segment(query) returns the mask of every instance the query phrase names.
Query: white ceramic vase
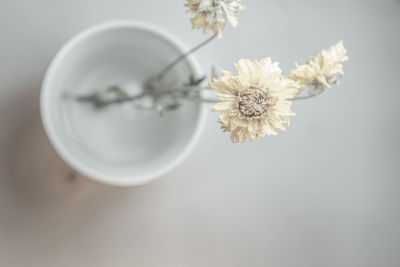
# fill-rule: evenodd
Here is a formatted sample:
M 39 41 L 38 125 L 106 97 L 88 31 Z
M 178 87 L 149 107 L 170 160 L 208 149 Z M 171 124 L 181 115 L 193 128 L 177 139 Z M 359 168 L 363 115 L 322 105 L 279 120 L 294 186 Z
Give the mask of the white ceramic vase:
M 162 176 L 180 163 L 188 154 L 194 146 L 202 131 L 207 112 L 203 104 L 190 102 L 185 103 L 178 109 L 167 113 L 162 117 L 154 111 L 138 110 L 131 102 L 108 107 L 103 110 L 96 110 L 93 106 L 75 101 L 68 100 L 65 95 L 84 95 L 116 84 L 130 88 L 136 88 L 186 50 L 177 39 L 159 28 L 146 24 L 128 21 L 117 21 L 99 25 L 86 30 L 74 37 L 58 52 L 48 69 L 43 82 L 41 94 L 41 112 L 43 124 L 50 141 L 61 157 L 75 170 L 88 177 L 107 184 L 122 186 L 140 185 Z M 202 73 L 194 57 L 188 57 L 169 73 L 169 80 L 179 83 L 186 81 L 191 74 L 200 77 Z

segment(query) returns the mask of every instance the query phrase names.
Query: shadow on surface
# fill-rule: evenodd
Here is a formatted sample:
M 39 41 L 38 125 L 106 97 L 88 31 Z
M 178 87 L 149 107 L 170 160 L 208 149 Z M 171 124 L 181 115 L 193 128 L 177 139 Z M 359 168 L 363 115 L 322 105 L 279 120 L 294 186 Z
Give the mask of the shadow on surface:
M 3 152 L 5 166 L 0 166 L 1 191 L 0 200 L 0 210 L 3 215 L 0 224 L 1 239 L 8 243 L 6 250 L 2 252 L 8 257 L 2 260 L 9 262 L 20 262 L 20 255 L 24 254 L 24 259 L 30 262 L 41 262 L 46 260 L 40 258 L 44 251 L 63 255 L 64 251 L 70 251 L 76 249 L 78 240 L 85 242 L 99 243 L 102 238 L 98 229 L 108 229 L 109 225 L 113 225 L 115 217 L 128 210 L 136 215 L 135 212 L 145 211 L 142 204 L 151 201 L 152 195 L 135 188 L 122 189 L 104 185 L 91 180 L 78 174 L 61 159 L 48 141 L 40 120 L 40 116 L 36 115 L 16 131 L 14 135 L 10 137 Z
M 37 115 L 32 119 L 23 125 L 11 139 L 6 150 L 6 169 L 8 178 L 8 182 L 10 189 L 24 200 L 32 204 L 41 204 L 41 202 L 51 203 L 68 202 L 74 202 L 79 201 L 87 197 L 96 192 L 101 192 L 108 191 L 108 187 L 104 186 L 78 174 L 61 159 L 55 151 L 49 142 L 42 126 L 39 115 Z

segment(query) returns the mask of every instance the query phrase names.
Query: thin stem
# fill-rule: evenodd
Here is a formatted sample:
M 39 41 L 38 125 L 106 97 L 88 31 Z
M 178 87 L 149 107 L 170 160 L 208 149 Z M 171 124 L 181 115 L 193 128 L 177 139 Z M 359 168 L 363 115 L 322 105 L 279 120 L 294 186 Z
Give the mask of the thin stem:
M 322 90 L 316 94 L 309 94 L 311 95 L 296 97 L 289 100 L 293 101 L 302 100 L 309 99 L 315 97 L 319 95 L 323 92 L 325 91 L 323 90 Z
M 156 78 L 160 79 L 167 73 L 178 63 L 184 59 L 188 56 L 207 44 L 217 37 L 215 34 L 209 38 L 193 48 L 187 52 L 183 54 L 178 57 L 163 69 L 156 77 Z
M 133 96 L 128 96 L 120 97 L 113 99 L 105 100 L 101 98 L 99 94 L 94 94 L 87 96 L 79 96 L 75 98 L 77 101 L 82 102 L 91 102 L 95 107 L 99 108 L 103 108 L 110 105 L 114 104 L 118 104 L 126 102 L 138 100 L 146 95 L 145 93 L 143 93 Z
M 111 99 L 104 99 L 101 94 L 97 92 L 87 96 L 81 96 L 75 97 L 76 100 L 82 102 L 90 102 L 97 108 L 103 108 L 115 104 L 119 104 L 127 102 L 132 102 L 140 99 L 146 96 L 149 96 L 157 99 L 162 96 L 166 95 L 170 95 L 177 99 L 179 98 L 184 99 L 195 102 L 202 103 L 217 103 L 221 100 L 214 98 L 205 98 L 201 96 L 191 95 L 190 93 L 207 89 L 205 87 L 197 86 L 189 86 L 182 88 L 172 88 L 165 90 L 161 90 L 159 91 L 155 90 L 147 91 L 131 96 L 125 93 L 124 89 L 117 86 L 113 86 L 106 91 L 112 91 L 117 93 L 116 97 Z M 306 96 L 301 96 L 290 99 L 288 99 L 292 101 L 309 99 L 317 96 L 321 94 L 323 90 L 315 94 L 311 94 Z
M 293 101 L 302 100 L 303 100 L 312 98 L 318 95 L 309 95 L 307 96 L 296 97 L 289 100 Z

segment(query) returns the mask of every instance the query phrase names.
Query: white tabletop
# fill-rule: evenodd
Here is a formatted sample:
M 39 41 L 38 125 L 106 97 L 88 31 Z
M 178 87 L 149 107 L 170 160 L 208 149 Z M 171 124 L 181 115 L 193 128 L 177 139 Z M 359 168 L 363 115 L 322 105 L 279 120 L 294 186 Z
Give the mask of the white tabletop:
M 257 59 L 269 56 L 280 63 L 285 75 L 291 70 L 295 61 L 302 62 L 310 55 L 343 39 L 350 56 L 341 85 L 331 89 L 316 99 L 295 103 L 293 109 L 297 114 L 287 132 L 256 142 L 243 145 L 232 145 L 227 134 L 221 132 L 216 122 L 218 114 L 210 114 L 205 131 L 196 149 L 179 167 L 158 181 L 136 188 L 115 188 L 99 184 L 74 174 L 53 151 L 44 134 L 40 121 L 38 103 L 41 80 L 49 62 L 60 46 L 76 33 L 92 25 L 114 19 L 140 20 L 161 26 L 192 46 L 206 38 L 201 32 L 192 30 L 181 0 L 156 0 L 150 1 L 128 0 L 68 0 L 1 0 L 0 8 L 0 266 L 11 267 L 103 267 L 160 266 L 164 267 L 215 266 L 353 267 L 400 266 L 400 211 L 399 120 L 400 4 L 399 0 L 301 0 L 242 1 L 247 8 L 239 14 L 239 28 L 224 30 L 224 38 L 215 41 L 196 55 L 205 71 L 213 64 L 233 71 L 233 63 L 241 58 Z

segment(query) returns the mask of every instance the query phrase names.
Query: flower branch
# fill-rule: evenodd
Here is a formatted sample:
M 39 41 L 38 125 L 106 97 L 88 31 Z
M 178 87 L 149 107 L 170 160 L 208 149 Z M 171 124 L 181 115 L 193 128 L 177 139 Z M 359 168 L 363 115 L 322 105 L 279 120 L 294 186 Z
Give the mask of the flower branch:
M 158 79 L 161 79 L 177 64 L 186 58 L 191 54 L 195 52 L 209 43 L 217 37 L 217 35 L 215 34 L 203 42 L 193 48 L 187 52 L 183 54 L 178 57 L 163 69 L 159 74 L 155 76 L 157 80 Z
M 227 71 L 221 71 L 220 78 L 213 69 L 210 81 L 202 87 L 205 77 L 189 77 L 189 81 L 181 86 L 173 87 L 166 84 L 163 78 L 170 71 L 180 62 L 209 43 L 217 37 L 221 37 L 223 30 L 227 24 L 237 27 L 237 20 L 235 16 L 239 11 L 244 9 L 239 0 L 187 0 L 188 12 L 194 14 L 191 20 L 194 29 L 202 29 L 205 34 L 211 30 L 215 33 L 203 42 L 178 57 L 164 68 L 161 72 L 147 80 L 142 91 L 135 95 L 130 95 L 125 88 L 117 85 L 102 91 L 97 91 L 89 95 L 72 97 L 78 101 L 92 104 L 96 108 L 104 108 L 116 104 L 131 102 L 141 109 L 157 110 L 162 116 L 165 111 L 177 110 L 182 104 L 182 100 L 203 103 L 215 103 L 211 111 L 220 112 L 219 123 L 224 132 L 231 132 L 230 137 L 233 143 L 242 143 L 248 140 L 262 139 L 267 135 L 276 135 L 278 129 L 285 130 L 289 125 L 290 118 L 296 115 L 291 109 L 292 102 L 316 97 L 328 89 L 338 84 L 343 74 L 343 62 L 348 60 L 347 52 L 342 41 L 308 59 L 305 64 L 297 65 L 286 78 L 283 74 L 277 63 L 268 58 L 253 61 L 242 59 L 235 65 L 237 74 Z M 216 98 L 204 98 L 202 91 L 211 89 L 218 93 Z M 152 101 L 150 106 L 143 105 L 139 100 L 148 98 Z

